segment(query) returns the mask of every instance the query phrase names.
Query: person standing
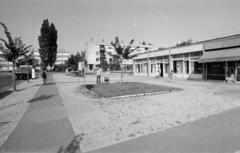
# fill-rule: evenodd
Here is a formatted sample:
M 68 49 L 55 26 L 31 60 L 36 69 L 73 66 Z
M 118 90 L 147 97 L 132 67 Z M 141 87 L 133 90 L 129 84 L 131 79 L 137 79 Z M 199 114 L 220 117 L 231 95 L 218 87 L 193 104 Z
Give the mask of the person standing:
M 97 78 L 97 84 L 101 84 L 101 76 L 102 70 L 100 66 L 97 70 L 96 76 Z
M 45 67 L 42 72 L 43 85 L 45 85 L 47 82 L 47 73 Z

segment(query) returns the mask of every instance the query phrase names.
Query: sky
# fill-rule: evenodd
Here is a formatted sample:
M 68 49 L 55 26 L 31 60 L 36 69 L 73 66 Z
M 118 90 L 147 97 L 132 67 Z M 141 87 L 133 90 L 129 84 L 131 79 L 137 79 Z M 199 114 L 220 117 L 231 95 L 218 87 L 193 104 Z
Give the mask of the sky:
M 21 36 L 24 43 L 28 45 L 33 45 L 36 50 L 39 48 L 38 41 L 41 25 L 44 19 L 48 19 L 51 24 L 53 22 L 58 32 L 58 48 L 67 50 L 71 53 L 84 50 L 85 43 L 91 39 L 96 41 L 100 41 L 104 39 L 105 43 L 110 43 L 117 36 L 125 42 L 130 42 L 131 38 L 135 40 L 135 44 L 144 41 L 148 43 L 152 43 L 156 48 L 161 47 L 168 47 L 173 46 L 179 42 L 190 39 L 194 41 L 198 41 L 236 34 L 240 33 L 240 0 L 0 0 L 0 21 L 5 23 L 14 37 Z M 0 26 L 0 37 L 6 38 L 1 27 Z

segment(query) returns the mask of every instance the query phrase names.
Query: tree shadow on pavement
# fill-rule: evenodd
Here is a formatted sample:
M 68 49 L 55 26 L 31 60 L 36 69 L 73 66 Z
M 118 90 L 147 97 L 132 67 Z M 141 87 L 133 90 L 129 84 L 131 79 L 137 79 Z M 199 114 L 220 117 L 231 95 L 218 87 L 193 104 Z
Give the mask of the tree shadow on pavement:
M 82 81 L 63 81 L 61 82 L 55 82 L 55 84 L 61 84 L 74 83 L 78 83 Z
M 52 98 L 54 95 L 41 95 L 39 96 L 34 98 L 27 102 L 30 103 L 34 103 L 35 102 L 44 100 Z
M 38 84 L 33 86 L 45 86 L 52 85 L 61 84 L 74 83 L 78 83 L 81 81 L 64 81 L 60 82 L 52 82 L 44 84 Z
M 0 93 L 0 100 L 5 97 L 11 94 L 13 92 L 11 91 L 4 91 Z
M 23 102 L 17 102 L 15 103 L 14 103 L 0 107 L 0 111 L 7 108 L 18 105 L 19 104 Z
M 93 84 L 87 84 L 86 87 L 89 91 L 90 90 L 95 87 L 94 86 Z
M 4 122 L 0 122 L 0 127 L 5 125 L 6 124 L 10 123 L 10 121 L 6 121 Z
M 75 136 L 73 140 L 72 140 L 66 147 L 65 149 L 63 146 L 59 149 L 57 153 L 81 153 L 80 146 L 79 148 L 80 143 L 83 138 L 79 135 L 78 135 L 76 136 Z

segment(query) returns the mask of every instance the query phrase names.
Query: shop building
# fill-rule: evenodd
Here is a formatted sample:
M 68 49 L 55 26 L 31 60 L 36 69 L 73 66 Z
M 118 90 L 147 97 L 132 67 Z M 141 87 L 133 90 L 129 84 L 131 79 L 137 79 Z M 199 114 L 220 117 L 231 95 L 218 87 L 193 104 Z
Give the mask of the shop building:
M 219 80 L 223 80 L 232 79 L 235 81 L 240 81 L 240 34 L 208 40 L 195 43 L 190 45 L 179 47 L 173 47 L 160 50 L 147 50 L 143 53 L 138 54 L 133 60 L 133 67 L 134 75 L 140 75 L 155 76 L 175 78 L 180 78 L 204 80 L 210 79 Z
M 199 43 L 203 43 L 203 47 L 204 47 L 203 51 L 203 55 L 200 59 L 200 62 L 203 63 L 204 70 L 203 73 L 203 78 L 206 79 L 222 80 L 226 80 L 230 79 L 234 81 L 240 81 L 240 34 L 236 34 L 238 35 L 234 35 L 215 39 L 201 42 Z
M 163 77 L 184 78 L 194 77 L 197 78 L 202 78 L 202 65 L 203 64 L 199 63 L 199 58 L 200 58 L 202 54 L 203 46 L 202 44 L 194 44 L 189 46 L 177 47 L 167 48 L 163 50 L 147 51 L 144 53 L 140 54 L 136 57 L 133 60 L 134 75 L 139 75 L 158 76 Z

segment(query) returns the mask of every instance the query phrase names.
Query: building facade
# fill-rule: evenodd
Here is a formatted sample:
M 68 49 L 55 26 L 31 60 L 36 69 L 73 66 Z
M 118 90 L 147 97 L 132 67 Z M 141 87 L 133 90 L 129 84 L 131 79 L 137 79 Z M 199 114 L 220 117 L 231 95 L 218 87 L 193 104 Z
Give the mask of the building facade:
M 169 48 L 162 50 L 149 51 L 144 53 L 140 54 L 136 57 L 133 60 L 134 65 L 133 66 L 135 75 L 146 75 L 153 76 L 168 77 L 185 78 L 189 78 L 191 74 L 192 75 L 195 74 L 195 77 L 201 77 L 201 67 L 198 62 L 198 60 L 202 54 L 202 44 L 193 44 L 195 45 L 181 47 Z
M 221 80 L 232 79 L 236 81 L 240 81 L 240 34 L 236 34 L 238 35 L 234 35 L 226 37 L 219 38 L 201 42 L 202 44 L 203 42 L 203 55 L 200 59 L 200 62 L 203 63 L 203 70 L 204 68 L 203 74 L 203 78 L 206 79 L 212 79 Z
M 55 63 L 56 65 L 61 64 L 65 64 L 65 60 L 66 62 L 70 56 L 69 52 L 63 49 L 59 49 L 57 53 L 57 57 Z
M 92 40 L 86 43 L 85 48 L 85 49 L 87 64 L 87 70 L 89 71 L 93 71 L 95 70 L 97 65 L 99 65 L 101 60 L 104 59 L 106 60 L 108 64 L 111 64 L 113 62 L 113 58 L 110 54 L 114 55 L 116 52 L 113 46 L 105 43 L 104 42 L 100 43 L 97 43 Z M 144 51 L 151 48 L 151 46 L 147 45 L 143 45 L 136 47 L 136 50 L 131 54 L 133 55 L 141 53 L 142 53 L 146 52 Z M 133 61 L 133 59 L 123 59 L 122 61 L 123 69 L 132 69 Z
M 229 36 L 216 39 L 213 39 L 195 43 L 187 46 L 167 48 L 162 50 L 145 51 L 145 52 L 140 54 L 133 59 L 133 63 L 134 75 L 142 75 L 155 76 L 177 78 L 203 79 L 211 79 L 224 80 L 228 77 L 233 76 L 235 81 L 239 81 L 240 73 L 240 34 L 237 35 Z
M 92 40 L 88 41 L 85 46 L 85 51 L 87 63 L 87 71 L 94 71 L 96 69 L 97 65 L 99 65 L 101 60 L 103 60 L 103 57 L 107 62 L 108 64 L 112 62 L 113 59 L 112 58 L 108 53 L 115 54 L 115 52 L 114 48 L 110 45 L 109 45 L 102 43 L 97 43 Z
M 0 50 L 0 71 L 11 71 L 13 69 L 12 64 L 13 63 L 6 60 L 7 59 L 2 58 L 2 53 Z
M 13 63 L 6 60 L 5 59 L 0 57 L 0 71 L 11 71 L 13 69 L 12 64 Z

